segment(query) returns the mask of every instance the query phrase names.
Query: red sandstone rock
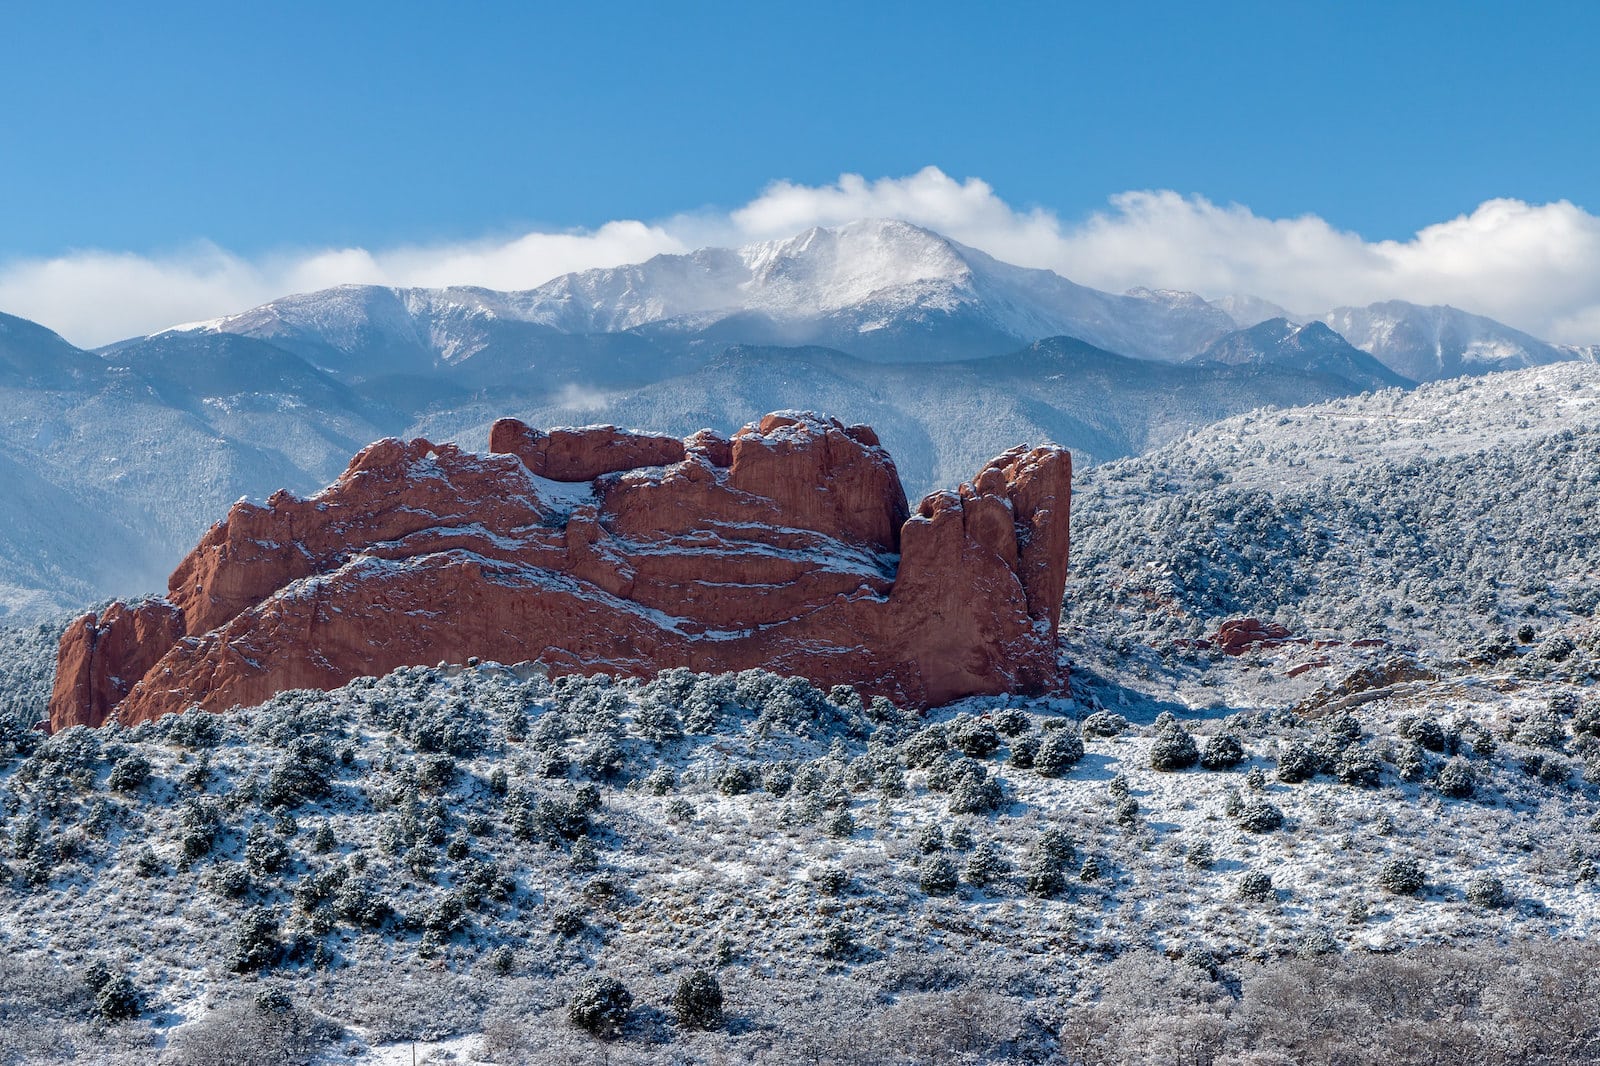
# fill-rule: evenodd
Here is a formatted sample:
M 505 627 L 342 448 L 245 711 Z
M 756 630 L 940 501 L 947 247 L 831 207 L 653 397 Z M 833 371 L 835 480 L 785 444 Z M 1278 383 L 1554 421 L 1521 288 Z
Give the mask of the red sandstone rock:
M 85 615 L 71 624 L 62 637 L 59 648 L 57 677 L 50 706 L 50 724 L 53 732 L 76 725 L 99 726 L 105 722 L 113 709 L 126 697 L 131 687 L 184 635 L 181 612 L 166 602 L 151 601 L 130 607 L 118 601 L 101 616 Z
M 535 475 L 563 482 L 590 481 L 604 474 L 637 468 L 674 463 L 684 458 L 685 443 L 673 437 L 638 433 L 607 425 L 573 429 L 559 428 L 546 432 L 534 429 L 515 419 L 499 419 L 490 430 L 490 452 L 516 454 Z
M 1233 656 L 1242 655 L 1254 648 L 1268 648 L 1280 646 L 1294 639 L 1290 630 L 1278 623 L 1266 623 L 1256 618 L 1242 618 L 1224 621 L 1210 639 L 1226 654 Z
M 51 727 L 103 723 L 111 713 L 130 725 L 194 705 L 218 711 L 259 702 L 286 688 L 334 688 L 358 676 L 472 656 L 501 661 L 542 660 L 555 672 L 646 674 L 677 665 L 708 672 L 763 667 L 923 706 L 972 694 L 1047 690 L 1060 685 L 1056 635 L 1067 563 L 1071 457 L 1060 448 L 1012 449 L 958 490 L 931 494 L 910 514 L 893 464 L 870 429 L 807 414 L 781 413 L 744 428 L 730 440 L 706 431 L 680 441 L 605 427 L 540 433 L 510 419 L 496 423 L 487 456 L 421 440 L 376 442 L 357 455 L 337 482 L 306 500 L 278 492 L 263 506 L 238 503 L 173 572 L 167 600 L 81 619 L 63 636 Z

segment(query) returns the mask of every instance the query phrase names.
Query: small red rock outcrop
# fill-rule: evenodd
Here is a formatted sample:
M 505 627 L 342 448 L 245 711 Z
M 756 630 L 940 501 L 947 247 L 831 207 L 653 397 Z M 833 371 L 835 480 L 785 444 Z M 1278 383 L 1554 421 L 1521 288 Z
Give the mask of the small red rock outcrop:
M 1278 623 L 1266 623 L 1259 619 L 1251 617 L 1224 621 L 1209 639 L 1224 653 L 1231 656 L 1240 656 L 1253 649 L 1277 647 L 1295 640 L 1290 630 Z
M 1062 683 L 1056 642 L 1069 546 L 1070 455 L 1059 447 L 1016 448 L 993 460 L 957 490 L 934 493 L 909 510 L 894 464 L 871 430 L 808 413 L 770 414 L 728 438 L 707 430 L 681 440 L 606 427 L 540 432 L 509 418 L 494 424 L 489 455 L 420 440 L 385 439 L 362 450 L 333 485 L 304 500 L 280 491 L 263 505 L 237 503 L 172 573 L 167 599 L 80 618 L 62 637 L 51 727 L 145 721 L 195 705 L 214 711 L 255 704 L 286 688 L 334 688 L 356 677 L 445 660 L 544 661 L 553 672 L 648 674 L 672 666 L 715 672 L 761 667 L 922 707 L 973 694 L 1049 691 Z

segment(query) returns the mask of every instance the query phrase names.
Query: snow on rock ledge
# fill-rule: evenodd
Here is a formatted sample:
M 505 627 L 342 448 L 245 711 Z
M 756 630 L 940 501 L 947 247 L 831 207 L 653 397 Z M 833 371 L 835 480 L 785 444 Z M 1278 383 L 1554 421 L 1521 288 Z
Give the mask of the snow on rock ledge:
M 62 637 L 50 727 L 146 721 L 194 705 L 213 711 L 255 704 L 286 688 L 336 688 L 355 677 L 472 656 L 507 662 L 541 659 L 555 672 L 648 674 L 670 667 L 720 671 L 762 667 L 923 707 L 972 694 L 1051 691 L 1062 683 L 1056 641 L 1068 554 L 1071 457 L 1060 447 L 1016 448 L 993 460 L 958 490 L 933 493 L 910 511 L 894 465 L 871 429 L 800 411 L 767 415 L 728 439 L 706 430 L 682 440 L 603 427 L 540 432 L 508 418 L 494 425 L 489 455 L 418 440 L 384 439 L 362 450 L 333 484 L 307 500 L 276 492 L 264 506 L 238 502 L 173 572 L 166 599 L 83 617 Z

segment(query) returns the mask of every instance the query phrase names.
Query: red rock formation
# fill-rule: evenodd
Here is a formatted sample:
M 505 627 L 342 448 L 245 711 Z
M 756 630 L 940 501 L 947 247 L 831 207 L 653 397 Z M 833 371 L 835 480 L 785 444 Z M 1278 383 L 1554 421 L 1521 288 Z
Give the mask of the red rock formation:
M 1256 618 L 1242 618 L 1224 621 L 1209 639 L 1227 655 L 1238 656 L 1256 648 L 1269 648 L 1276 647 L 1294 640 L 1290 630 L 1278 623 L 1266 623 Z
M 86 615 L 71 624 L 61 638 L 56 679 L 49 714 L 52 732 L 75 725 L 101 726 L 138 680 L 184 635 L 182 613 L 171 605 L 157 600 L 130 606 L 115 602 L 102 616 Z
M 280 491 L 263 507 L 241 501 L 172 574 L 167 601 L 80 619 L 62 639 L 52 727 L 103 723 L 111 712 L 130 725 L 197 704 L 212 711 L 257 703 L 286 688 L 336 688 L 354 677 L 443 660 L 543 660 L 555 672 L 646 674 L 677 665 L 708 672 L 763 667 L 923 706 L 971 694 L 1047 690 L 1061 684 L 1056 637 L 1067 563 L 1071 457 L 1061 448 L 1014 449 L 987 464 L 969 485 L 928 496 L 910 514 L 893 464 L 871 430 L 807 414 L 769 415 L 728 439 L 705 430 L 683 441 L 602 427 L 540 433 L 510 419 L 495 423 L 487 456 L 421 440 L 382 440 L 361 451 L 333 485 L 304 501 Z
M 575 429 L 557 428 L 547 432 L 532 428 L 515 419 L 500 419 L 491 427 L 490 452 L 515 454 L 535 475 L 561 481 L 588 481 L 607 473 L 677 462 L 685 456 L 685 443 L 672 437 L 631 432 L 612 426 L 594 426 Z

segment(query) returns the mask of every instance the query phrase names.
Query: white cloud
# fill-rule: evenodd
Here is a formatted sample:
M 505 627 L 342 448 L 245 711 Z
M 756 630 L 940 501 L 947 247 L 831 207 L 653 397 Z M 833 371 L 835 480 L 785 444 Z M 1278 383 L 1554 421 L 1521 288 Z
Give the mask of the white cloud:
M 282 295 L 344 283 L 440 286 L 459 283 L 506 289 L 531 287 L 567 271 L 625 263 L 697 247 L 787 236 L 808 227 L 867 217 L 898 217 L 932 228 L 1010 262 L 1055 270 L 1079 282 L 1117 291 L 1138 285 L 1195 290 L 1209 296 L 1246 292 L 1303 312 L 1391 298 L 1464 307 L 1560 342 L 1600 342 L 1600 219 L 1568 201 L 1538 205 L 1511 199 L 1489 200 L 1469 214 L 1428 226 L 1406 241 L 1368 241 L 1312 215 L 1279 219 L 1169 191 L 1133 191 L 1112 197 L 1107 208 L 1080 221 L 1067 221 L 1045 209 L 1015 209 L 978 178 L 959 181 L 932 167 L 906 177 L 869 180 L 853 174 L 821 187 L 779 181 L 733 212 L 682 215 L 650 224 L 625 219 L 588 231 L 527 234 L 514 239 L 378 250 L 330 249 L 245 259 L 209 244 L 162 256 L 88 252 L 0 265 L 0 309 L 44 322 L 78 343 L 95 344 L 173 324 L 231 313 Z

